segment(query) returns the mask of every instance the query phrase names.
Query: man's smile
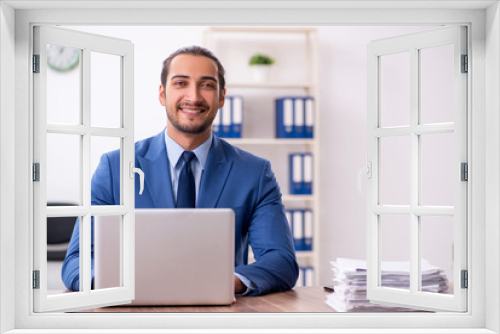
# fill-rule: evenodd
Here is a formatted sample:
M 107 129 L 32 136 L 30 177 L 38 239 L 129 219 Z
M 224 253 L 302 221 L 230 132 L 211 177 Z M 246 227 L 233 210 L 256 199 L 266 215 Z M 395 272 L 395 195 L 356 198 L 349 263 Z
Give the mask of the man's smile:
M 204 112 L 209 109 L 208 108 L 208 107 L 200 105 L 181 104 L 180 106 L 179 104 L 178 110 L 183 111 L 181 112 L 186 113 L 192 115 L 196 115 Z

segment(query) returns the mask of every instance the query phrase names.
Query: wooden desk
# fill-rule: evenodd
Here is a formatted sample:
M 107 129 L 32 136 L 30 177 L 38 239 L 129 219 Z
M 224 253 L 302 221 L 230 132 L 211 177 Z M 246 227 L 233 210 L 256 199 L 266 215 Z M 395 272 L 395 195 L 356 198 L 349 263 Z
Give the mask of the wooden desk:
M 201 312 L 218 313 L 234 312 L 245 313 L 263 313 L 300 312 L 305 313 L 309 312 L 328 313 L 336 312 L 325 303 L 327 296 L 330 292 L 325 291 L 322 287 L 297 287 L 288 291 L 269 294 L 261 296 L 246 296 L 236 298 L 236 303 L 226 306 L 120 306 L 97 308 L 79 312 L 101 312 L 120 313 L 124 312 L 137 313 L 173 313 L 177 312 L 188 313 L 197 313 Z M 450 291 L 447 293 L 453 293 L 453 284 L 450 282 Z M 374 312 L 380 312 L 379 310 Z
M 227 306 L 138 306 L 131 307 L 123 306 L 106 307 L 87 310 L 81 312 L 143 312 L 156 313 L 167 312 L 165 313 L 176 312 L 190 313 L 197 312 L 239 312 L 243 313 L 266 312 L 335 312 L 325 303 L 328 292 L 321 287 L 297 287 L 288 291 L 269 294 L 261 296 L 251 296 L 237 297 L 234 304 Z

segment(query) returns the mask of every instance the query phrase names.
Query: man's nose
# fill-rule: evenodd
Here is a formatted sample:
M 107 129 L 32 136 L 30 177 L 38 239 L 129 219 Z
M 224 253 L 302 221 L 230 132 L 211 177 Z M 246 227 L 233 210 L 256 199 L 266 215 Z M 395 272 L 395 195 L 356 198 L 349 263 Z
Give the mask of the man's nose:
M 188 88 L 187 95 L 188 100 L 193 101 L 200 101 L 201 99 L 200 89 L 195 84 Z

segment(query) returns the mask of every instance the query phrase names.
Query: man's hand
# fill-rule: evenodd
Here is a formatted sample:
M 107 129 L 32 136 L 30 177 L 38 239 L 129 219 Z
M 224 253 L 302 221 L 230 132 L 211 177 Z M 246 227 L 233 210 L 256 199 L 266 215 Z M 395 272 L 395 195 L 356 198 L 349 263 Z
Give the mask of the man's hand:
M 241 281 L 238 277 L 234 276 L 234 280 L 235 294 L 240 294 L 246 291 L 247 288 L 246 287 Z

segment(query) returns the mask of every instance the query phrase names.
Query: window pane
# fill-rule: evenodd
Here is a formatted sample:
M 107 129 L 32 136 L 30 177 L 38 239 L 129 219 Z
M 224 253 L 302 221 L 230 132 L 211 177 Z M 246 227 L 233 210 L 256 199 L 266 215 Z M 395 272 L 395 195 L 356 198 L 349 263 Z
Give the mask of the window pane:
M 48 295 L 72 292 L 73 291 L 67 289 L 63 282 L 61 273 L 63 261 L 65 259 L 69 243 L 73 232 L 74 226 L 77 220 L 77 217 L 49 217 L 47 220 L 47 291 Z M 66 203 L 49 203 L 48 206 L 54 206 L 69 205 Z M 76 291 L 78 291 L 80 287 L 76 287 Z
M 94 219 L 93 233 L 94 237 L 94 267 L 95 275 L 93 283 L 94 289 L 102 289 L 122 286 L 121 279 L 121 237 L 121 216 L 96 216 Z
M 453 100 L 454 78 L 454 45 L 442 46 L 424 49 L 420 50 L 420 98 L 421 124 L 449 122 L 453 122 Z
M 428 205 L 453 206 L 453 192 L 454 188 L 453 186 L 454 168 L 453 164 L 454 154 L 454 133 L 445 133 L 443 134 L 420 135 L 421 155 L 421 205 Z
M 46 172 L 47 184 L 47 201 L 52 202 L 69 201 L 77 204 L 81 204 L 80 179 L 81 168 L 80 151 L 81 136 L 77 135 L 47 133 L 47 168 Z
M 98 127 L 106 127 L 119 128 L 121 125 L 121 56 L 105 54 L 96 52 L 91 52 L 91 125 Z
M 396 137 L 385 137 L 380 139 L 380 204 L 385 205 L 410 205 L 410 136 L 398 136 Z
M 80 124 L 81 86 L 80 59 L 80 49 L 48 44 L 47 47 L 47 98 L 47 122 L 61 124 Z
M 381 286 L 409 290 L 410 286 L 409 274 L 410 262 L 410 217 L 407 215 L 380 215 L 380 259 L 381 277 L 379 282 Z M 392 262 L 405 262 L 396 265 Z M 406 270 L 401 270 L 402 267 Z
M 404 52 L 395 54 L 382 56 L 380 58 L 380 101 L 381 114 L 380 127 L 402 126 L 410 124 L 410 56 L 409 52 Z
M 100 194 L 98 186 L 95 180 L 100 180 L 100 182 L 106 182 L 107 187 L 111 175 L 119 177 L 120 170 L 115 168 L 107 163 L 102 165 L 99 165 L 103 154 L 120 149 L 121 138 L 97 136 L 91 136 L 91 169 L 92 177 L 96 178 L 91 186 L 92 194 Z M 103 202 L 97 203 L 94 198 L 92 205 L 118 205 L 121 203 L 120 198 L 120 190 L 118 185 L 118 189 L 114 189 L 113 198 L 114 202 Z M 107 169 L 111 167 L 111 171 Z M 100 167 L 99 171 L 96 170 Z M 98 173 L 98 176 L 94 174 Z
M 449 287 L 448 280 L 453 281 L 453 238 L 454 232 L 453 228 L 454 218 L 447 216 L 420 216 L 421 249 L 422 263 L 426 262 L 439 268 L 439 270 L 429 270 L 427 273 L 423 271 L 425 265 L 422 265 L 422 291 L 441 293 L 453 294 L 453 284 Z

